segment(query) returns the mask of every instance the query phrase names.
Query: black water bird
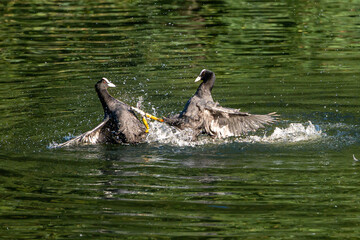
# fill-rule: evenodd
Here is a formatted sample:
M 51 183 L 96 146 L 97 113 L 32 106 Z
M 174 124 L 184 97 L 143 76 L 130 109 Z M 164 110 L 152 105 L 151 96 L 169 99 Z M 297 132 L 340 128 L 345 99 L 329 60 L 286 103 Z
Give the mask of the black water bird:
M 105 78 L 103 78 L 95 84 L 95 88 L 102 105 L 104 112 L 104 120 L 97 127 L 66 142 L 58 145 L 59 147 L 80 144 L 116 143 L 121 143 L 125 144 L 132 143 L 139 143 L 144 141 L 146 137 L 146 128 L 137 117 L 129 105 L 112 97 L 108 91 L 108 87 L 115 87 L 115 85 Z
M 254 131 L 260 128 L 264 128 L 264 125 L 274 123 L 277 119 L 276 113 L 271 113 L 264 115 L 255 115 L 248 113 L 239 111 L 239 109 L 235 109 L 223 107 L 213 100 L 211 92 L 215 82 L 215 74 L 209 70 L 203 69 L 198 77 L 196 78 L 195 82 L 202 81 L 195 94 L 189 99 L 181 113 L 171 117 L 164 118 L 165 122 L 180 129 L 191 128 L 194 132 L 194 138 L 203 133 L 219 138 L 223 138 L 233 136 L 239 136 L 250 131 Z

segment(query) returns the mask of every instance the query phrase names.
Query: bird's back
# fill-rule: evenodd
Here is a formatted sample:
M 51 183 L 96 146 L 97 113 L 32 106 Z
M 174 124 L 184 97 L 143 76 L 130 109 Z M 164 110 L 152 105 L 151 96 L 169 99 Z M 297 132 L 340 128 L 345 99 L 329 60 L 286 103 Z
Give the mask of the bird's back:
M 117 130 L 115 134 L 116 136 L 116 141 L 126 143 L 135 143 L 144 141 L 146 137 L 146 129 L 143 123 L 142 124 L 135 114 L 130 108 L 130 106 L 126 104 L 119 101 L 113 114 L 116 120 L 117 124 Z

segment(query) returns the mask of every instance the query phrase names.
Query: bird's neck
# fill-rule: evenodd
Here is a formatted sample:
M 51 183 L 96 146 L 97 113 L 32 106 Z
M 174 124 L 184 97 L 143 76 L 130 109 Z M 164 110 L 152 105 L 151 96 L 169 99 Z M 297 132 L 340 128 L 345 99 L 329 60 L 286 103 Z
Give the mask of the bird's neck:
M 211 92 L 214 85 L 214 80 L 213 78 L 209 80 L 209 81 L 201 83 L 197 90 L 196 95 L 198 95 L 200 97 L 210 96 L 211 98 Z
M 112 110 L 112 104 L 111 104 L 114 100 L 114 98 L 108 93 L 107 89 L 103 88 L 96 88 L 96 91 L 103 107 L 105 118 L 109 115 Z

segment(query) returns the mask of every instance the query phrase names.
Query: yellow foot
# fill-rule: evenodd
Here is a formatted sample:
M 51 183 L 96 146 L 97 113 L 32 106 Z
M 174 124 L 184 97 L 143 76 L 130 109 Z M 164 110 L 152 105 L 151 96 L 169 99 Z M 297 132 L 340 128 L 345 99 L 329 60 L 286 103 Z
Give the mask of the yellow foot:
M 147 121 L 145 117 L 142 118 L 142 119 L 145 126 L 146 127 L 146 131 L 144 132 L 148 133 L 149 131 L 149 126 Z

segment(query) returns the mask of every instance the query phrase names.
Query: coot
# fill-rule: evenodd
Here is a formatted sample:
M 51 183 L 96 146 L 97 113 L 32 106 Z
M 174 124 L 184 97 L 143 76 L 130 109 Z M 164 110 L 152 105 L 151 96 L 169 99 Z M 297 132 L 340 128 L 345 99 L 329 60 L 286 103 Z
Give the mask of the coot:
M 95 88 L 104 110 L 104 118 L 103 122 L 93 129 L 70 140 L 59 145 L 60 147 L 85 143 L 86 144 L 111 143 L 122 143 L 126 144 L 143 142 L 146 137 L 146 128 L 137 117 L 130 106 L 125 103 L 118 100 L 111 96 L 108 91 L 108 87 L 115 87 L 115 85 L 105 78 L 103 78 L 95 84 Z
M 211 93 L 215 80 L 215 74 L 211 71 L 204 68 L 194 82 L 202 81 L 195 94 L 189 99 L 181 113 L 171 117 L 164 118 L 165 122 L 180 129 L 191 128 L 194 132 L 194 138 L 203 133 L 219 138 L 223 138 L 233 136 L 239 136 L 250 131 L 254 131 L 260 128 L 264 128 L 264 125 L 272 123 L 276 121 L 277 117 L 276 113 L 271 113 L 264 115 L 255 115 L 248 113 L 239 111 L 239 109 L 235 109 L 223 107 L 213 100 Z

